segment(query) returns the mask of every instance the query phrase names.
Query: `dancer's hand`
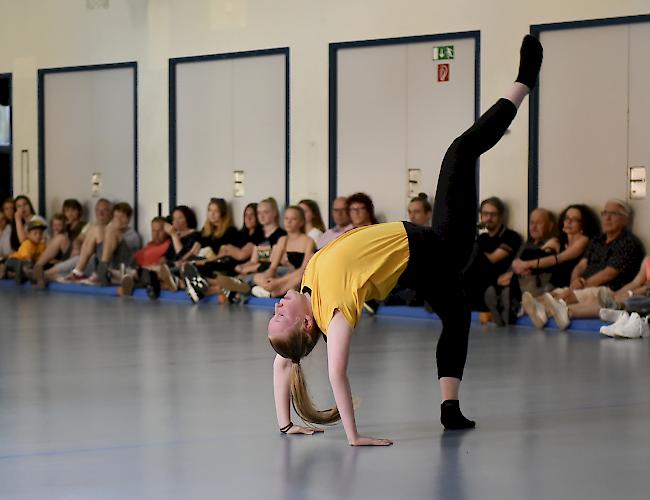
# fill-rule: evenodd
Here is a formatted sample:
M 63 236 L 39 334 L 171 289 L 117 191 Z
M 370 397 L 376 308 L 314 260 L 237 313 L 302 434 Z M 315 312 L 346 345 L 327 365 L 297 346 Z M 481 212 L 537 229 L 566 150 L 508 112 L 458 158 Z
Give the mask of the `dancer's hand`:
M 375 438 L 369 437 L 359 436 L 355 439 L 350 441 L 349 444 L 352 446 L 389 446 L 393 444 L 392 440 L 381 438 Z
M 323 429 L 307 427 L 303 427 L 295 425 L 293 425 L 285 434 L 295 434 L 312 435 L 316 433 L 323 433 L 324 431 Z

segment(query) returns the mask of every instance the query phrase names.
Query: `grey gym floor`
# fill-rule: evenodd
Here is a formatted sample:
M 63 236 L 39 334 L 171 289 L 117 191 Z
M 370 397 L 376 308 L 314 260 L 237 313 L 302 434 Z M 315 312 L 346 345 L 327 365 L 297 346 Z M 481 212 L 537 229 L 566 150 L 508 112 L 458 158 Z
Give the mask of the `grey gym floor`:
M 257 499 L 400 498 L 480 499 L 648 499 L 650 460 L 650 380 L 648 340 L 625 341 L 602 338 L 592 333 L 538 332 L 523 328 L 473 327 L 462 397 L 463 412 L 478 421 L 478 429 L 464 433 L 443 432 L 438 421 L 439 396 L 434 372 L 435 346 L 441 325 L 430 321 L 364 318 L 355 334 L 350 363 L 351 384 L 360 404 L 356 416 L 362 433 L 395 439 L 395 445 L 388 448 L 350 448 L 339 425 L 315 437 L 281 436 L 274 417 L 271 369 L 273 354 L 264 335 L 270 310 L 249 307 L 161 303 L 86 296 L 41 293 L 0 288 L 0 499 Z M 332 401 L 327 382 L 325 353 L 323 342 L 304 363 L 315 399 L 323 406 Z

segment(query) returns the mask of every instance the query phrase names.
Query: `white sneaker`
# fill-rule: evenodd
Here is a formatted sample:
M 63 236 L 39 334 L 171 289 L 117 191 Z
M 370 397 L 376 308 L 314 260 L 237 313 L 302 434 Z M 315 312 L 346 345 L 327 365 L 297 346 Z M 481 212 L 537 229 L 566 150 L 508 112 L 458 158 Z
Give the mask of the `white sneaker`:
M 626 338 L 636 338 L 647 337 L 650 333 L 647 318 L 641 318 L 638 313 L 632 313 L 629 318 L 629 319 L 619 330 L 615 331 L 615 336 Z
M 260 286 L 254 286 L 251 290 L 252 295 L 259 298 L 269 298 L 271 297 L 271 293 L 267 290 Z
M 620 330 L 629 320 L 630 316 L 626 311 L 622 311 L 620 315 L 616 321 L 612 324 L 600 327 L 600 333 L 607 336 L 612 337 L 616 337 L 616 332 Z
M 551 311 L 551 316 L 553 316 L 557 325 L 560 330 L 566 330 L 571 322 L 568 313 L 568 307 L 565 301 L 561 299 L 559 300 L 555 300 L 550 293 L 544 293 L 541 298 L 547 310 Z
M 530 292 L 524 292 L 522 295 L 522 306 L 524 313 L 528 315 L 536 328 L 541 329 L 546 325 L 548 318 L 545 310 L 542 304 L 535 299 Z
M 624 312 L 624 311 L 620 310 L 604 308 L 599 309 L 599 316 L 600 320 L 610 323 L 615 323 Z

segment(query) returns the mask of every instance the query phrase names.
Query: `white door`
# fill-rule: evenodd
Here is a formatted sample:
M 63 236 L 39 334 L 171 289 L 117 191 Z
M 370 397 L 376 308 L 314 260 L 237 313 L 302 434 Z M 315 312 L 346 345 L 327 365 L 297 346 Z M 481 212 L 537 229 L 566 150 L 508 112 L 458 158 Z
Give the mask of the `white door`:
M 176 70 L 176 122 L 177 126 L 176 151 L 177 204 L 189 205 L 196 210 L 200 226 L 204 221 L 208 202 L 211 197 L 220 197 L 229 200 L 236 224 L 242 225 L 242 214 L 245 204 L 274 196 L 280 205 L 284 204 L 286 188 L 286 54 L 273 54 L 253 57 L 207 60 L 179 63 Z M 243 197 L 234 197 L 234 171 L 243 171 Z
M 67 198 L 76 198 L 84 205 L 86 218 L 92 220 L 95 200 L 100 197 L 106 198 L 113 202 L 127 202 L 133 206 L 136 189 L 135 182 L 135 145 L 134 66 L 121 68 L 91 69 L 81 71 L 47 72 L 43 74 L 44 121 L 45 194 L 46 212 L 48 216 L 60 211 L 63 200 Z M 93 180 L 99 181 L 94 191 Z
M 544 46 L 544 65 L 540 78 L 539 135 L 539 180 L 538 205 L 558 212 L 570 203 L 585 203 L 599 211 L 608 198 L 629 199 L 628 166 L 650 166 L 650 146 L 648 138 L 650 123 L 650 103 L 647 90 L 650 84 L 650 74 L 647 63 L 650 56 L 650 23 L 639 23 L 579 28 L 554 31 L 542 31 L 540 38 Z M 629 200 L 636 213 L 634 229 L 646 244 L 650 244 L 650 214 L 647 200 Z
M 475 115 L 475 66 L 476 48 L 474 38 L 406 43 L 394 45 L 365 46 L 338 49 L 337 111 L 337 195 L 346 196 L 358 191 L 368 193 L 373 199 L 380 221 L 405 220 L 409 193 L 409 169 L 414 170 L 420 178 L 418 191 L 425 192 L 433 199 L 441 162 L 445 152 L 452 140 L 473 123 Z M 453 59 L 433 60 L 435 48 L 453 46 Z M 449 65 L 442 70 L 439 81 L 438 66 Z

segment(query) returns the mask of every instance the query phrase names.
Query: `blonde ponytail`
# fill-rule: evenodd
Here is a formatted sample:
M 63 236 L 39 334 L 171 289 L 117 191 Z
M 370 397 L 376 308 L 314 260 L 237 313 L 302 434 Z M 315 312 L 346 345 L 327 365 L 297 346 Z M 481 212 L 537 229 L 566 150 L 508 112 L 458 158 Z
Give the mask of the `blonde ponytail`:
M 339 421 L 341 417 L 336 406 L 326 410 L 318 410 L 315 406 L 310 396 L 302 369 L 299 363 L 293 362 L 291 372 L 291 393 L 293 405 L 296 412 L 306 424 L 318 424 L 322 425 L 333 424 Z

